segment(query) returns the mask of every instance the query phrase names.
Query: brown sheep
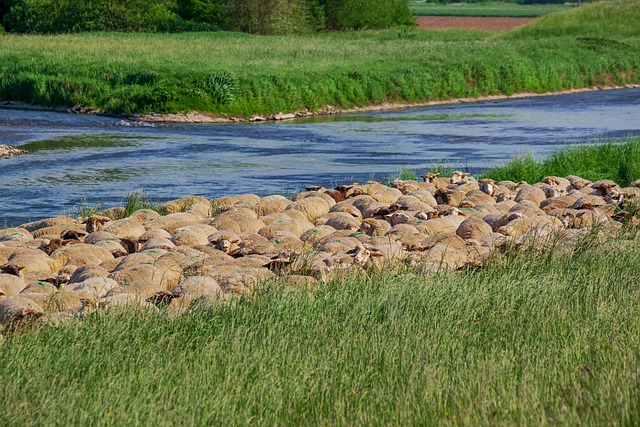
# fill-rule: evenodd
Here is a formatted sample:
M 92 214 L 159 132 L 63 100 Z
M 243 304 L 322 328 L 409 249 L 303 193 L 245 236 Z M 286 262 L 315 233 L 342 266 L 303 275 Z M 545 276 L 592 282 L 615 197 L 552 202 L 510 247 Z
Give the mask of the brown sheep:
M 438 189 L 444 189 L 448 187 L 451 183 L 449 178 L 441 178 L 439 173 L 428 172 L 421 176 L 425 182 L 429 183 L 433 185 Z
M 518 203 L 525 202 L 529 202 L 533 204 L 538 207 L 547 197 L 543 190 L 538 187 L 530 185 L 528 185 L 521 188 L 518 192 L 514 200 Z
M 372 218 L 364 219 L 359 227 L 359 231 L 369 236 L 383 236 L 391 229 L 391 225 L 386 221 Z
M 484 221 L 475 217 L 471 217 L 463 221 L 457 229 L 455 234 L 465 240 L 474 239 L 479 239 L 485 234 L 489 234 L 493 231 L 491 226 Z

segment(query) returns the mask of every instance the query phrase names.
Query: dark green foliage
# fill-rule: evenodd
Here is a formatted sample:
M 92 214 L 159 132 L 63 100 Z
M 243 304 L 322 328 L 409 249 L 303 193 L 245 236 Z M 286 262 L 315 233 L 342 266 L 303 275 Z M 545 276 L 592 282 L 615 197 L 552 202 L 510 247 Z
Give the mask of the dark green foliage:
M 221 8 L 224 0 L 176 0 L 176 13 L 185 20 L 190 21 L 212 24 L 219 24 L 221 17 Z
M 355 30 L 367 28 L 374 29 L 400 25 L 415 25 L 406 0 L 320 0 L 320 3 L 324 6 L 326 18 L 326 28 L 333 30 Z
M 84 0 L 16 0 L 9 11 L 4 17 L 4 22 L 9 31 L 21 33 L 65 33 L 87 31 L 147 31 L 152 32 L 166 30 L 172 21 L 176 20 L 177 16 L 170 10 L 173 6 L 173 0 L 95 0 L 89 3 Z

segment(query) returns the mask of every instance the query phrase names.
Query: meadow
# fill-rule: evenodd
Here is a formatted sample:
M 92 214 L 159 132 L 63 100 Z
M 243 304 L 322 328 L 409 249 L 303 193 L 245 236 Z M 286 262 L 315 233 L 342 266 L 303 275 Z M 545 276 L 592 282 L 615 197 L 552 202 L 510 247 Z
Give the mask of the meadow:
M 409 5 L 413 14 L 417 16 L 466 16 L 489 17 L 537 17 L 546 15 L 552 13 L 567 11 L 575 6 L 564 4 L 539 4 L 527 5 L 515 3 L 497 2 L 467 3 L 452 3 L 446 4 L 432 3 L 428 3 L 423 0 L 410 0 Z
M 196 307 L 184 315 L 172 316 L 169 312 L 111 311 L 55 326 L 41 326 L 7 335 L 0 344 L 0 425 L 275 425 L 637 425 L 640 421 L 640 323 L 638 273 L 640 262 L 640 239 L 631 232 L 606 244 L 587 238 L 573 250 L 559 248 L 547 253 L 508 253 L 488 267 L 424 275 L 414 270 L 347 277 L 317 288 L 287 288 L 273 282 L 251 296 L 209 307 Z
M 640 82 L 640 39 L 636 24 L 640 19 L 640 3 L 628 0 L 617 0 L 547 16 L 521 29 L 501 34 L 473 31 L 423 31 L 407 28 L 378 31 L 323 33 L 307 36 L 255 36 L 237 33 L 136 34 L 126 33 L 91 33 L 49 36 L 3 35 L 0 44 L 0 99 L 21 101 L 44 106 L 80 107 L 124 115 L 165 112 L 201 111 L 218 115 L 246 117 L 304 110 L 317 111 L 329 106 L 341 108 L 387 103 L 411 103 L 521 92 L 546 92 L 607 85 L 621 85 Z

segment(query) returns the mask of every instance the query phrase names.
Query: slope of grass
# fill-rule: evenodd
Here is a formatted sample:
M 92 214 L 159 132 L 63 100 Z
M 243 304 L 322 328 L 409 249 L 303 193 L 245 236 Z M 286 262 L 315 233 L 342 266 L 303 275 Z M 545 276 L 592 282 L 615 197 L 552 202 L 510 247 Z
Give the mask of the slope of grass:
M 3 36 L 0 46 L 0 99 L 21 101 L 48 106 L 79 106 L 126 114 L 151 112 L 201 111 L 236 116 L 320 109 L 328 105 L 347 108 L 389 102 L 415 102 L 527 91 L 546 92 L 597 85 L 636 83 L 640 81 L 640 36 L 634 31 L 640 3 L 636 1 L 618 0 L 611 5 L 597 5 L 554 15 L 555 20 L 526 32 L 497 36 L 475 31 L 422 31 L 403 29 L 374 32 L 333 33 L 302 37 L 263 37 L 234 33 L 144 34 L 90 34 L 47 36 Z M 563 29 L 565 22 L 584 22 L 599 9 L 612 25 L 606 36 L 583 36 L 589 31 L 572 33 Z M 623 12 L 615 14 L 618 6 Z
M 473 3 L 454 3 L 446 4 L 428 3 L 423 0 L 412 0 L 408 3 L 413 14 L 419 16 L 465 16 L 488 17 L 536 17 L 543 16 L 548 14 L 570 10 L 573 6 L 562 4 L 547 4 L 525 5 L 514 3 L 493 2 Z
M 532 155 L 523 156 L 515 159 L 503 166 L 495 168 L 483 174 L 483 177 L 499 180 L 509 180 L 517 182 L 523 180 L 531 183 L 540 181 L 546 176 L 558 176 L 577 175 L 589 180 L 610 179 L 622 186 L 628 186 L 632 182 L 640 178 L 640 138 L 633 138 L 621 143 L 609 141 L 596 143 L 591 146 L 575 146 L 564 149 L 554 154 L 544 161 L 536 161 Z
M 385 274 L 340 280 L 317 289 L 288 289 L 273 284 L 252 297 L 173 317 L 164 312 L 114 311 L 55 327 L 40 327 L 6 337 L 0 346 L 0 424 L 7 425 L 373 425 L 637 425 L 640 421 L 640 333 L 639 287 L 640 239 L 634 238 L 604 245 L 580 245 L 576 252 L 537 256 L 527 253 L 486 269 L 422 275 L 408 271 L 399 275 Z

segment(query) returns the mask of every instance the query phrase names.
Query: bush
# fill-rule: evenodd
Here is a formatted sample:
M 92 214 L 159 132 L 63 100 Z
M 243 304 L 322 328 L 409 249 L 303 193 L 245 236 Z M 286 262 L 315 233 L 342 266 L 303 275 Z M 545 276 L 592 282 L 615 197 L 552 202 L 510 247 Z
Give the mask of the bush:
M 143 32 L 166 31 L 169 24 L 178 17 L 171 11 L 175 6 L 172 0 L 96 0 L 90 3 L 83 0 L 17 0 L 5 16 L 4 23 L 9 31 L 23 33 L 66 33 L 86 31 L 116 31 Z
M 228 29 L 263 35 L 272 34 L 279 35 L 308 33 L 323 28 L 323 22 L 319 22 L 323 17 L 322 10 L 319 6 L 317 1 L 298 0 L 229 0 L 225 9 L 226 15 L 226 25 Z
M 399 25 L 415 25 L 412 15 L 406 0 L 319 0 L 324 7 L 324 11 L 326 15 L 326 28 L 332 30 L 349 30 L 386 28 Z

